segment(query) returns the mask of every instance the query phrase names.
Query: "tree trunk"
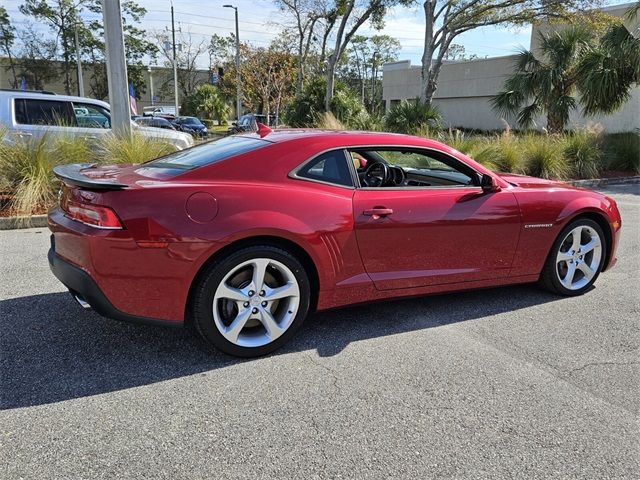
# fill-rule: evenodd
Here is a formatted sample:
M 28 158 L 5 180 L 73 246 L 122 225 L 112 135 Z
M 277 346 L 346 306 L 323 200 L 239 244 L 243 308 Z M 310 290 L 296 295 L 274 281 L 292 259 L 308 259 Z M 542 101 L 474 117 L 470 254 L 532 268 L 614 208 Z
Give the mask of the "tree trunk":
M 13 79 L 12 88 L 17 89 L 18 87 L 17 76 L 15 67 L 15 63 L 13 57 L 9 48 L 7 48 L 8 59 L 12 73 Z
M 329 58 L 326 75 L 326 80 L 325 107 L 325 112 L 331 111 L 331 104 L 333 97 L 334 89 L 335 71 L 335 67 L 337 62 L 337 58 L 334 52 Z
M 565 126 L 560 115 L 553 111 L 553 109 L 547 109 L 547 129 L 548 133 L 553 134 L 559 134 L 563 133 Z
M 426 0 L 423 5 L 425 14 L 425 30 L 424 49 L 422 57 L 422 67 L 421 74 L 422 80 L 420 98 L 422 104 L 430 103 L 434 92 L 432 84 L 432 64 L 435 47 L 434 42 L 434 34 L 435 22 L 434 13 L 435 4 L 430 0 Z
M 296 78 L 295 91 L 296 96 L 301 95 L 304 82 L 304 75 L 305 59 L 303 54 L 304 52 L 304 33 L 302 29 L 299 16 L 298 16 L 297 20 L 298 32 L 299 36 L 298 49 L 298 66 Z
M 335 47 L 329 58 L 327 72 L 326 71 L 327 85 L 325 99 L 325 111 L 329 112 L 333 97 L 335 72 L 336 66 L 345 47 L 343 41 L 347 43 L 350 37 L 348 33 L 345 38 L 345 30 L 349 19 L 354 7 L 355 0 L 348 0 L 336 35 Z M 351 34 L 355 31 L 356 25 L 352 29 Z

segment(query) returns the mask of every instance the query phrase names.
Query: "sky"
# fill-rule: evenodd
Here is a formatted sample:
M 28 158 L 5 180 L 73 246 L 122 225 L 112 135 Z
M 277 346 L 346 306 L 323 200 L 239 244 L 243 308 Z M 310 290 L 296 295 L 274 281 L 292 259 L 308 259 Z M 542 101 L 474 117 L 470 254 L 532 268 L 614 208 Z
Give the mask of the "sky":
M 207 39 L 214 33 L 224 36 L 235 30 L 234 10 L 221 7 L 230 2 L 239 8 L 240 41 L 247 41 L 257 46 L 267 46 L 278 34 L 280 27 L 286 20 L 271 0 L 174 0 L 176 27 L 191 33 L 193 40 Z M 395 8 L 387 15 L 384 28 L 380 31 L 373 30 L 367 25 L 358 32 L 363 35 L 385 34 L 397 38 L 402 46 L 399 56 L 401 60 L 409 59 L 415 65 L 419 64 L 422 53 L 424 29 L 423 10 L 419 1 L 414 8 Z M 492 57 L 510 55 L 521 47 L 529 48 L 531 30 L 528 25 L 516 28 L 492 27 L 480 28 L 461 35 L 455 42 L 463 45 L 467 53 L 483 57 Z M 143 21 L 142 27 L 150 31 L 160 31 L 170 26 L 170 0 L 136 0 L 149 11 Z M 27 20 L 17 9 L 23 0 L 2 0 L 17 28 L 23 26 Z M 603 2 L 608 5 L 626 3 L 622 1 L 611 0 Z M 208 67 L 208 58 L 203 58 L 200 66 L 204 68 Z M 84 13 L 84 18 L 88 20 L 95 18 L 95 14 Z M 35 28 L 46 30 L 46 26 L 40 25 Z

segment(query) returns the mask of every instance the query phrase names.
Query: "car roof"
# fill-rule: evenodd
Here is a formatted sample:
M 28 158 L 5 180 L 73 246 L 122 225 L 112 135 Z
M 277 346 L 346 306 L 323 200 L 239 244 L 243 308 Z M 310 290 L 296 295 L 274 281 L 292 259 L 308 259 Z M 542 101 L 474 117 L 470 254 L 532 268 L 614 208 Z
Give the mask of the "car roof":
M 109 104 L 103 101 L 86 97 L 66 95 L 61 95 L 49 93 L 43 93 L 34 91 L 8 90 L 0 90 L 0 96 L 4 96 L 12 98 L 24 98 L 55 101 L 68 101 L 78 103 L 92 103 L 103 107 L 109 109 Z
M 336 145 L 342 144 L 346 145 L 355 146 L 361 145 L 418 146 L 440 148 L 444 147 L 450 149 L 446 145 L 434 140 L 403 134 L 384 132 L 337 130 L 302 128 L 287 128 L 283 129 L 277 129 L 262 136 L 257 133 L 243 133 L 238 135 L 251 138 L 259 138 L 274 143 L 279 143 L 303 139 L 310 140 L 312 139 Z

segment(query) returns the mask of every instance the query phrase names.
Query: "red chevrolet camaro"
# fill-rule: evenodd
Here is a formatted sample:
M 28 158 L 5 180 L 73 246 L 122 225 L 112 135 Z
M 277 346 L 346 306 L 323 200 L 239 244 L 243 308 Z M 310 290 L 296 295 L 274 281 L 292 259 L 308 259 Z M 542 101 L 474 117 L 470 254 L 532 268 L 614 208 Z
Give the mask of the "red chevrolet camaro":
M 300 326 L 309 312 L 378 300 L 536 281 L 560 295 L 579 295 L 588 290 L 600 273 L 613 265 L 622 221 L 615 201 L 604 195 L 557 182 L 510 174 L 496 174 L 442 143 L 410 136 L 380 133 L 261 129 L 257 134 L 242 134 L 203 144 L 138 166 L 67 165 L 54 170 L 63 183 L 59 205 L 48 214 L 52 234 L 49 261 L 52 271 L 82 305 L 114 319 L 176 325 L 193 324 L 205 339 L 224 352 L 245 357 L 265 354 L 285 344 Z

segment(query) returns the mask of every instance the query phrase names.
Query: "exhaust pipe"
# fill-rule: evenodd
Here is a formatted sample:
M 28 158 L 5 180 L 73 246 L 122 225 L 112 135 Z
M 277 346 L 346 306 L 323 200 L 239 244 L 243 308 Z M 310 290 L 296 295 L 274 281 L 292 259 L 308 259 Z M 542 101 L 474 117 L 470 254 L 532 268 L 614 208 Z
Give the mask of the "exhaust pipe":
M 82 308 L 86 310 L 90 310 L 92 308 L 90 304 L 81 296 L 75 292 L 71 292 L 72 295 L 76 301 Z

